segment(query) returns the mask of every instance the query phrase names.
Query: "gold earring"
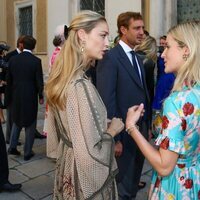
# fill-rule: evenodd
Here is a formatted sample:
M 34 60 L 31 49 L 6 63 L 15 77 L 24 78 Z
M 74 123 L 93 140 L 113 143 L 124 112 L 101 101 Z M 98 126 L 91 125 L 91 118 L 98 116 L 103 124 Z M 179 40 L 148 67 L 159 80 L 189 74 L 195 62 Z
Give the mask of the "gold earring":
M 184 61 L 187 61 L 188 57 L 189 56 L 185 54 L 184 53 L 182 57 Z
M 85 42 L 83 41 L 80 48 L 81 53 L 83 54 L 83 53 L 85 49 Z
M 84 51 L 84 46 L 80 46 L 82 47 L 80 49 L 82 54 Z

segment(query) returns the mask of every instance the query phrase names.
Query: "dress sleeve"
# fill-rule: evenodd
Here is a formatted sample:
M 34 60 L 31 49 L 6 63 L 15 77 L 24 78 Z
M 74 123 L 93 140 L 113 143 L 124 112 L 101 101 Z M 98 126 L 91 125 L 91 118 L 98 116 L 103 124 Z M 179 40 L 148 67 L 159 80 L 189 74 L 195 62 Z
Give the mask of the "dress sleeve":
M 161 148 L 170 150 L 175 152 L 179 154 L 183 154 L 183 156 L 186 152 L 186 144 L 184 140 L 185 135 L 186 133 L 185 129 L 186 131 L 187 118 L 186 118 L 181 114 L 182 112 L 181 102 L 176 99 L 172 97 L 168 97 L 165 101 L 163 107 L 162 122 L 162 126 L 161 131 L 158 137 L 155 142 L 155 143 L 161 147 Z
M 87 85 L 87 82 L 85 83 L 80 82 L 75 85 L 75 87 L 70 90 L 67 96 L 67 104 L 66 108 L 68 125 L 68 129 L 72 144 L 74 153 L 75 161 L 79 178 L 80 184 L 83 191 L 84 196 L 87 198 L 102 188 L 109 176 L 113 176 L 114 179 L 113 174 L 117 167 L 114 158 L 114 142 L 111 135 L 105 133 L 106 129 L 106 111 L 97 93 L 92 87 Z
M 59 138 L 57 134 L 55 123 L 54 115 L 49 106 L 48 105 L 48 109 L 46 117 L 44 123 L 44 129 L 47 134 L 47 156 L 50 158 L 57 158 L 57 151 L 59 143 Z

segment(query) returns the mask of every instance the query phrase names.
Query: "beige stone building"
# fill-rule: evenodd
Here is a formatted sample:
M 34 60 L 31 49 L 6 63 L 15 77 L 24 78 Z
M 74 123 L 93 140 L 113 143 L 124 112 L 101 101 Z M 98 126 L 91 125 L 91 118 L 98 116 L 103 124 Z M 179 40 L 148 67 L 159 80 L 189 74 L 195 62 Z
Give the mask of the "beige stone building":
M 89 9 L 97 11 L 105 15 L 109 24 L 110 32 L 110 40 L 113 40 L 116 35 L 117 29 L 116 24 L 116 20 L 119 13 L 127 11 L 132 11 L 141 12 L 144 18 L 145 25 L 145 29 L 149 31 L 151 35 L 158 39 L 160 35 L 166 34 L 167 30 L 178 22 L 185 19 L 189 19 L 191 15 L 188 10 L 188 6 L 196 9 L 196 12 L 192 14 L 194 18 L 199 16 L 198 11 L 200 10 L 198 0 L 183 0 L 179 1 L 175 0 L 0 0 L 0 11 L 1 15 L 0 20 L 0 41 L 5 41 L 11 46 L 11 50 L 15 48 L 17 38 L 21 34 L 30 34 L 37 39 L 37 45 L 35 51 L 36 55 L 42 58 L 43 64 L 43 68 L 47 69 L 49 57 L 53 50 L 52 40 L 56 26 L 60 24 L 69 24 L 74 15 L 79 11 L 83 9 Z

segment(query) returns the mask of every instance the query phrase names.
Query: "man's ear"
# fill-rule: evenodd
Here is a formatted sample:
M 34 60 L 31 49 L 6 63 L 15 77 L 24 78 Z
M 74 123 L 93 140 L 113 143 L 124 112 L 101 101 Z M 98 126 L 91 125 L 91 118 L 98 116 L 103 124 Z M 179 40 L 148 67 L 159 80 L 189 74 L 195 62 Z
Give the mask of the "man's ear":
M 84 30 L 83 29 L 79 29 L 81 30 L 78 30 L 77 35 L 78 33 L 78 36 L 81 41 L 85 41 L 86 34 Z
M 126 34 L 127 30 L 127 28 L 123 26 L 121 26 L 120 29 L 123 34 Z

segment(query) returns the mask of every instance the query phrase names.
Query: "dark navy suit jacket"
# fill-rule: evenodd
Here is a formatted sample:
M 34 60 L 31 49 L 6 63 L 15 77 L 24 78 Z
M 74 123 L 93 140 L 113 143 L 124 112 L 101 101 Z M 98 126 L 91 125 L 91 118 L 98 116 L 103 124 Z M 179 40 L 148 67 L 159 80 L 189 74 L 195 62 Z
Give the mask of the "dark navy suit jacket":
M 146 114 L 148 115 L 149 102 L 149 98 L 145 80 L 145 74 L 144 70 L 143 65 L 139 57 L 137 56 L 138 61 L 140 65 L 142 78 L 144 83 L 142 84 L 131 63 L 129 59 L 120 44 L 119 44 L 107 52 L 102 60 L 98 62 L 97 69 L 97 89 L 107 109 L 108 117 L 110 119 L 117 117 L 122 118 L 125 123 L 125 121 L 127 112 L 129 107 L 134 105 L 138 105 L 141 103 L 145 103 L 147 106 Z M 122 140 L 125 130 L 114 139 L 118 140 Z

